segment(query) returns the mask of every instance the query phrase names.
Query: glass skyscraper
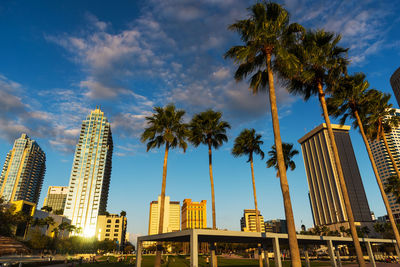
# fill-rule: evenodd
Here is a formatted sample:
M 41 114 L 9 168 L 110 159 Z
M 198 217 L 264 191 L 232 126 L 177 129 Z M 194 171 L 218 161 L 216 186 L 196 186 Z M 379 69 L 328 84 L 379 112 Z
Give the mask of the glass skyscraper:
M 29 138 L 26 134 L 22 134 L 21 137 L 15 140 L 13 148 L 7 155 L 0 177 L 0 196 L 6 201 L 11 201 L 24 200 L 37 204 L 39 199 L 40 192 L 44 177 L 46 166 L 45 167 L 46 158 L 45 154 L 37 143 L 33 140 Z
M 104 214 L 106 210 L 110 180 L 112 163 L 113 143 L 110 124 L 102 111 L 97 106 L 83 122 L 78 143 L 76 147 L 69 185 L 69 189 L 66 203 L 63 215 L 72 220 L 72 225 L 82 228 L 82 234 L 87 237 L 94 236 L 95 232 L 98 215 Z

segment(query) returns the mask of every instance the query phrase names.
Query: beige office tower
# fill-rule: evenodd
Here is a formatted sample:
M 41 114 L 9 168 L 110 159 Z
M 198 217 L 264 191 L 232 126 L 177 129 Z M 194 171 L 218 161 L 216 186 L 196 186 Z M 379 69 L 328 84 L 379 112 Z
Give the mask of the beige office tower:
M 126 240 L 127 219 L 126 216 L 122 216 L 115 214 L 110 214 L 108 215 L 99 215 L 96 228 L 97 238 L 100 241 L 107 240 L 111 240 L 116 242 L 120 251 L 123 250 Z
M 380 178 L 384 186 L 388 182 L 388 178 L 396 174 L 394 168 L 387 152 L 383 141 L 372 141 L 374 142 L 369 142 L 370 144 L 375 163 L 377 167 Z M 400 164 L 400 128 L 395 128 L 390 132 L 385 134 L 392 154 L 395 159 L 398 167 Z M 387 195 L 393 215 L 397 223 L 400 223 L 400 205 L 396 203 L 396 197 L 391 193 L 387 194 Z M 395 109 L 395 116 L 400 116 L 400 109 Z
M 64 211 L 66 201 L 68 192 L 68 187 L 64 186 L 49 186 L 47 194 L 47 196 L 45 197 L 43 206 L 46 206 L 51 207 L 53 212 L 56 211 L 60 210 Z
M 207 228 L 206 202 L 206 200 L 202 200 L 201 202 L 194 202 L 190 199 L 184 199 L 183 202 L 181 212 L 181 228 L 182 230 L 189 229 L 202 229 Z
M 333 154 L 331 147 L 327 129 L 325 123 L 320 125 L 304 136 L 298 141 L 301 145 L 302 152 L 309 186 L 309 194 L 313 216 L 314 224 L 318 226 L 328 226 L 332 231 L 339 230 L 341 225 L 349 229 L 347 214 L 343 198 Z M 343 126 L 331 124 L 332 126 L 347 189 L 356 225 L 364 225 L 369 226 L 372 221 L 371 214 L 369 207 L 349 134 L 350 126 Z
M 170 196 L 165 196 L 164 214 L 163 229 L 163 233 L 176 231 L 180 231 L 180 201 L 170 201 Z M 160 211 L 161 196 L 158 196 L 158 201 L 152 201 L 150 204 L 149 223 L 148 235 L 158 234 L 159 223 Z
M 240 221 L 241 227 L 241 231 L 248 232 L 257 232 L 256 223 L 256 214 L 255 209 L 245 209 L 244 212 L 243 216 Z M 265 232 L 265 228 L 264 219 L 258 210 L 259 213 L 260 229 L 261 232 Z
M 397 102 L 400 107 L 400 68 L 398 68 L 393 74 L 390 79 L 390 83 L 397 101 Z
M 7 155 L 0 177 L 0 197 L 7 201 L 14 201 L 23 200 L 37 204 L 38 202 L 46 168 L 46 158 L 45 154 L 38 144 L 33 140 L 29 138 L 26 134 L 22 134 L 20 138 L 16 139 L 13 147 Z
M 110 124 L 100 108 L 96 108 L 87 116 L 86 120 L 83 121 L 78 143 L 76 147 L 69 185 L 69 189 L 66 203 L 63 215 L 72 220 L 72 225 L 82 228 L 82 235 L 88 237 L 94 236 L 95 234 L 98 215 L 104 214 L 106 210 L 110 180 L 112 160 L 113 143 Z

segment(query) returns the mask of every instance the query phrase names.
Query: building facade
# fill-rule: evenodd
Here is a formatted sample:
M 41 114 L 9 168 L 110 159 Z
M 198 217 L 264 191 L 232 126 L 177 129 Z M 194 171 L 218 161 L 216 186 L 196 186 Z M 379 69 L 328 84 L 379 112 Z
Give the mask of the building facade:
M 163 229 L 163 233 L 169 232 L 180 231 L 180 201 L 170 201 L 170 196 L 165 196 L 164 213 Z M 160 211 L 160 207 L 159 203 L 161 202 L 161 196 L 158 196 L 158 201 L 153 201 L 150 203 L 149 224 L 149 235 L 158 234 L 159 223 Z
M 72 225 L 82 229 L 82 235 L 87 237 L 94 236 L 95 234 L 98 215 L 105 214 L 107 204 L 112 164 L 113 142 L 110 124 L 102 111 L 96 107 L 87 117 L 83 122 L 78 143 L 76 147 L 69 185 L 67 198 L 64 213 L 65 216 L 72 220 Z
M 387 152 L 383 141 L 369 141 L 375 163 L 377 167 L 379 175 L 383 185 L 387 184 L 388 180 L 391 176 L 396 175 L 395 171 L 390 158 Z M 389 147 L 398 166 L 400 166 L 400 127 L 398 128 L 393 128 L 391 132 L 386 133 L 386 137 L 388 142 Z M 392 212 L 395 219 L 397 223 L 400 223 L 400 205 L 396 203 L 396 197 L 392 193 L 388 193 L 387 195 Z M 400 109 L 395 109 L 393 116 L 400 116 Z
M 255 209 L 245 209 L 243 215 L 243 216 L 240 221 L 241 227 L 241 231 L 248 232 L 257 232 L 256 221 L 256 214 Z M 259 216 L 260 226 L 260 230 L 261 232 L 265 232 L 264 218 L 263 217 L 258 210 Z
M 194 202 L 190 199 L 184 199 L 183 202 L 181 212 L 181 228 L 182 230 L 189 229 L 202 229 L 207 228 L 206 204 L 206 200 L 202 200 L 201 202 Z
M 43 206 L 47 206 L 52 208 L 52 211 L 56 211 L 60 210 L 64 211 L 66 201 L 68 192 L 68 187 L 64 186 L 49 186 L 47 193 L 47 196 L 45 197 Z
M 393 74 L 390 79 L 390 83 L 397 101 L 397 102 L 400 107 L 400 66 Z
M 273 219 L 275 220 L 271 220 L 265 221 L 265 230 L 266 232 L 279 233 L 288 233 L 287 230 L 287 225 L 286 220 L 280 219 Z
M 122 216 L 114 214 L 108 215 L 99 215 L 96 229 L 97 239 L 100 241 L 106 240 L 110 240 L 115 241 L 118 245 L 120 250 L 123 250 L 125 242 L 127 225 L 127 220 L 126 216 Z
M 37 204 L 38 202 L 46 168 L 45 161 L 46 163 L 46 158 L 45 154 L 38 144 L 33 140 L 29 138 L 26 134 L 22 134 L 21 137 L 15 140 L 13 148 L 7 155 L 0 177 L 0 196 L 6 201 L 11 201 L 24 200 Z
M 314 222 L 318 226 L 326 226 L 333 231 L 339 230 L 341 225 L 348 228 L 348 219 L 334 158 L 331 148 L 327 129 L 325 124 L 321 124 L 297 141 L 301 144 L 302 151 L 309 188 L 309 194 Z M 358 226 L 362 223 L 368 224 L 372 222 L 371 214 L 352 145 L 349 134 L 350 126 L 333 125 L 332 125 L 336 142 L 340 160 L 354 218 Z
M 54 237 L 57 231 L 57 237 L 60 238 L 65 238 L 69 237 L 70 232 L 66 229 L 56 231 L 55 229 L 57 228 L 59 229 L 60 224 L 66 224 L 70 225 L 71 224 L 71 220 L 62 215 L 58 215 L 44 211 L 40 210 L 35 210 L 35 212 L 33 216 L 33 225 L 36 218 L 37 219 L 42 219 L 51 218 L 53 222 L 53 223 L 48 225 L 40 226 L 31 225 L 26 239 L 30 239 L 32 234 L 36 231 L 38 231 L 43 235 L 49 236 L 50 237 Z

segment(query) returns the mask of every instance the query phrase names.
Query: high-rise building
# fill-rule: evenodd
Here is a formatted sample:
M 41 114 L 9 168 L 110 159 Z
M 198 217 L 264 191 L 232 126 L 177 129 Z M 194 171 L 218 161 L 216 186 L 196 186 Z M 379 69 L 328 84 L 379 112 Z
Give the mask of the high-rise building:
M 97 239 L 100 241 L 107 240 L 111 240 L 115 241 L 118 245 L 120 250 L 124 250 L 123 249 L 125 243 L 127 224 L 127 220 L 126 216 L 122 216 L 114 214 L 108 215 L 99 215 L 96 229 Z
M 241 231 L 248 232 L 257 232 L 256 223 L 256 214 L 255 209 L 245 209 L 244 212 L 243 216 L 240 221 L 241 227 Z M 260 230 L 261 232 L 265 232 L 264 218 L 263 217 L 258 210 L 259 216 L 260 226 Z
M 47 194 L 47 196 L 45 197 L 43 206 L 47 206 L 52 208 L 52 211 L 55 211 L 60 210 L 64 211 L 67 196 L 68 192 L 68 187 L 64 186 L 49 186 Z
M 163 229 L 163 233 L 176 231 L 180 231 L 180 201 L 170 201 L 170 196 L 165 196 L 164 212 Z M 158 234 L 159 223 L 160 211 L 161 196 L 158 196 L 158 201 L 153 201 L 150 203 L 149 224 L 149 235 Z
M 206 204 L 206 200 L 202 200 L 201 202 L 194 202 L 190 199 L 184 199 L 183 202 L 181 212 L 181 228 L 182 230 L 189 229 L 202 229 L 207 228 Z
M 297 141 L 301 144 L 302 151 L 309 188 L 309 194 L 314 222 L 318 226 L 327 226 L 333 231 L 340 229 L 340 225 L 348 228 L 348 219 L 336 166 L 334 160 L 333 152 L 331 148 L 326 124 L 324 123 L 315 128 Z M 371 214 L 352 145 L 349 134 L 350 126 L 333 125 L 332 126 L 347 189 L 354 218 L 358 226 L 362 223 L 369 223 L 372 221 Z
M 0 196 L 6 201 L 11 201 L 24 200 L 37 204 L 39 199 L 41 189 L 45 173 L 46 165 L 45 166 L 46 158 L 45 154 L 36 141 L 29 138 L 26 134 L 22 134 L 21 137 L 15 140 L 13 148 L 7 155 L 0 177 Z
M 398 68 L 393 74 L 390 79 L 390 83 L 392 87 L 394 93 L 398 104 L 400 107 L 400 68 Z
M 388 178 L 396 174 L 390 158 L 388 154 L 383 141 L 369 141 L 375 163 L 377 167 L 380 178 L 384 186 L 388 183 Z M 393 155 L 398 166 L 400 166 L 400 127 L 396 128 L 393 128 L 392 131 L 385 134 L 387 139 L 390 150 Z M 400 223 L 400 205 L 396 203 L 396 197 L 392 193 L 388 193 L 387 195 L 392 212 L 395 219 L 397 223 Z M 395 109 L 395 114 L 392 116 L 400 116 L 400 109 Z
M 112 164 L 113 142 L 110 124 L 102 111 L 96 107 L 87 117 L 83 122 L 78 143 L 76 147 L 70 179 L 67 199 L 63 215 L 72 220 L 72 225 L 82 228 L 82 234 L 85 236 L 94 236 L 98 217 L 98 215 L 104 214 L 106 210 L 109 188 Z
M 266 232 L 281 233 L 288 233 L 287 228 L 287 224 L 286 220 L 280 219 L 273 219 L 275 220 L 271 220 L 265 221 L 265 230 Z

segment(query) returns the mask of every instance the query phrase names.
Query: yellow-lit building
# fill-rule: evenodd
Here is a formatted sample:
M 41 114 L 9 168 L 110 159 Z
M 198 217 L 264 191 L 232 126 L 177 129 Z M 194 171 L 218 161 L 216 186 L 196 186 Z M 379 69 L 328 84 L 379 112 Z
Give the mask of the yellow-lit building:
M 33 216 L 35 212 L 36 206 L 36 204 L 35 203 L 23 200 L 18 200 L 16 201 L 12 201 L 9 203 L 13 204 L 15 208 L 14 212 L 16 213 L 20 211 L 29 216 Z
M 166 195 L 165 199 L 164 210 L 164 214 L 163 233 L 176 231 L 180 231 L 180 201 L 170 201 L 170 197 Z M 153 201 L 150 203 L 149 224 L 149 235 L 158 234 L 160 211 L 160 207 L 159 203 L 161 202 L 161 196 L 159 196 L 157 201 Z
M 96 231 L 96 236 L 99 241 L 108 240 L 116 241 L 122 250 L 125 243 L 127 223 L 127 217 L 114 214 L 109 215 L 99 215 L 98 217 Z
M 190 199 L 184 199 L 183 202 L 181 212 L 181 228 L 182 230 L 189 229 L 202 229 L 207 228 L 206 204 L 207 200 L 203 200 L 200 202 L 194 202 Z
M 256 229 L 256 214 L 255 209 L 245 209 L 244 212 L 243 216 L 241 219 L 241 231 L 248 232 L 257 232 Z M 265 228 L 264 219 L 258 210 L 259 215 L 260 227 L 260 232 L 265 232 Z
M 66 186 L 49 186 L 47 194 L 47 196 L 45 197 L 43 206 L 46 206 L 51 207 L 53 212 L 60 210 L 64 211 L 66 201 L 68 193 L 68 187 Z
M 6 202 L 20 200 L 25 200 L 37 204 L 38 202 L 46 168 L 45 161 L 46 163 L 46 158 L 45 154 L 36 141 L 29 138 L 26 134 L 22 134 L 21 137 L 15 140 L 12 150 L 8 153 L 0 175 L 0 195 Z

